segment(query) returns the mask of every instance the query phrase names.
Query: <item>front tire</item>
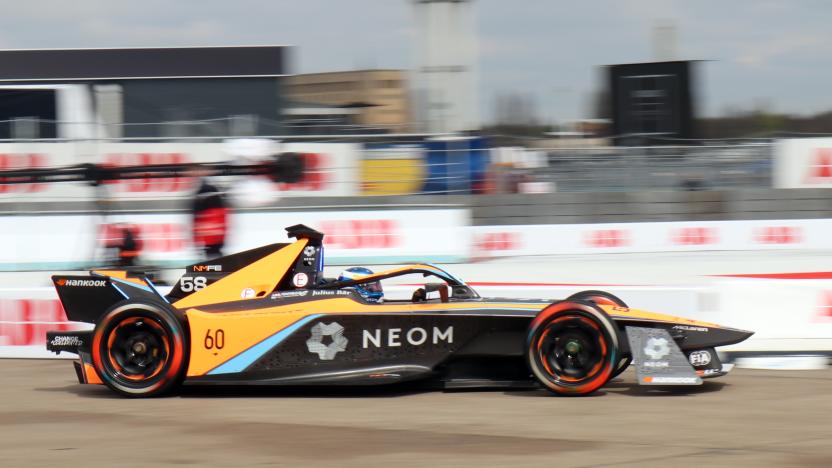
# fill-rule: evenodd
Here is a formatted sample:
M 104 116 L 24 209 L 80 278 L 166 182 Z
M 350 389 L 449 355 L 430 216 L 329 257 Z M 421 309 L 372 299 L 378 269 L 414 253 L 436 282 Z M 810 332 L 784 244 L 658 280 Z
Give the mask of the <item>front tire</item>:
M 586 291 L 581 291 L 570 296 L 565 300 L 570 301 L 589 301 L 599 305 L 605 305 L 628 308 L 627 304 L 620 298 L 606 291 L 594 290 L 584 290 Z
M 581 291 L 570 296 L 565 300 L 570 301 L 589 301 L 598 305 L 604 305 L 625 308 L 629 306 L 620 298 L 608 292 L 599 290 L 588 290 Z M 625 371 L 632 362 L 632 355 L 629 353 L 623 353 L 615 370 L 611 378 L 615 378 Z
M 114 391 L 127 397 L 148 397 L 159 396 L 176 388 L 184 377 L 188 361 L 188 351 L 184 321 L 176 317 L 174 313 L 154 304 L 144 303 L 125 303 L 116 306 L 99 321 L 94 330 L 91 354 L 94 368 L 103 382 Z
M 542 310 L 530 324 L 526 345 L 526 354 L 527 362 L 534 376 L 546 388 L 552 392 L 561 395 L 588 395 L 601 387 L 613 376 L 619 361 L 618 336 L 613 321 L 599 308 L 587 303 L 563 301 L 551 305 Z

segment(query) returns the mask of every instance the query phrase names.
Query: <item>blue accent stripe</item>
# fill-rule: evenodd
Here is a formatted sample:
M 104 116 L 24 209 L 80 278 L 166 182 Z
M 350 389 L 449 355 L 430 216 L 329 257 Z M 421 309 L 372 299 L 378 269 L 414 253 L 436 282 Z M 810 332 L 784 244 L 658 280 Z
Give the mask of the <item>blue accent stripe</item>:
M 116 289 L 125 299 L 129 299 L 129 296 L 122 291 L 116 284 L 111 282 L 111 284 L 115 290 Z
M 318 259 L 317 272 L 322 273 L 324 269 L 324 247 L 322 244 L 319 250 L 319 255 Z
M 152 288 L 153 292 L 154 292 L 167 303 L 170 303 L 168 299 L 162 294 L 150 280 L 145 278 L 146 283 Z
M 211 375 L 233 373 L 241 372 L 255 361 L 284 340 L 304 325 L 317 318 L 322 316 L 322 314 L 316 314 L 305 317 L 301 319 L 277 333 L 267 338 L 219 366 L 208 372 L 207 375 Z
M 123 284 L 145 290 L 145 291 L 153 293 L 154 291 L 149 287 L 145 285 L 141 284 L 139 284 L 113 277 L 109 277 L 113 281 L 117 281 Z

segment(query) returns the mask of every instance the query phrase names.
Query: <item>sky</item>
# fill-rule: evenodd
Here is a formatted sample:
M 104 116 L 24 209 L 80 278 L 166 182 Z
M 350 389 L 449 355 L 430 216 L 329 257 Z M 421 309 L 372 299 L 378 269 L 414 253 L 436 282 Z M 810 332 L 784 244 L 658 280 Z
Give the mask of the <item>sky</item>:
M 476 0 L 480 111 L 485 123 L 493 119 L 495 95 L 522 92 L 534 98 L 540 118 L 548 122 L 590 117 L 593 95 L 603 84 L 602 65 L 654 60 L 655 27 L 671 24 L 675 32 L 674 58 L 704 60 L 697 65 L 698 114 L 711 117 L 733 109 L 763 108 L 770 111 L 806 115 L 832 109 L 832 27 L 832 2 L 821 0 L 708 0 L 686 1 L 664 0 Z M 298 73 L 370 68 L 413 68 L 416 64 L 414 44 L 419 40 L 413 4 L 410 0 L 165 0 L 126 1 L 122 0 L 1 1 L 7 5 L 0 19 L 0 49 L 278 44 L 296 46 L 288 64 L 290 72 Z

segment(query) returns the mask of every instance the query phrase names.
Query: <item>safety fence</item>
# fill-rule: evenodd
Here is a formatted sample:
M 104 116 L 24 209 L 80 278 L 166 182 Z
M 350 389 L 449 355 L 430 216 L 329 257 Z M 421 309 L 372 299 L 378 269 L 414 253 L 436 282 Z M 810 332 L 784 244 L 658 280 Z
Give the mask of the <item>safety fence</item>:
M 772 186 L 772 143 L 727 145 L 642 147 L 542 148 L 492 147 L 486 138 L 427 135 L 398 135 L 379 137 L 354 135 L 349 137 L 276 140 L 266 139 L 221 140 L 217 139 L 111 139 L 24 141 L 0 143 L 0 170 L 57 167 L 91 163 L 117 167 L 166 164 L 207 163 L 238 161 L 246 163 L 281 152 L 296 152 L 302 154 L 306 167 L 303 179 L 295 184 L 275 184 L 257 187 L 258 192 L 273 192 L 272 197 L 254 198 L 254 203 L 262 203 L 276 197 L 319 196 L 380 196 L 518 193 L 625 192 L 650 190 L 669 191 L 695 191 L 742 188 L 767 188 Z M 194 183 L 182 176 L 168 179 L 137 179 L 113 183 L 107 196 L 121 199 L 172 199 L 189 197 Z M 0 200 L 76 200 L 95 199 L 100 195 L 81 184 L 7 184 L 0 174 Z M 241 179 L 227 179 L 222 182 L 232 189 L 245 184 Z

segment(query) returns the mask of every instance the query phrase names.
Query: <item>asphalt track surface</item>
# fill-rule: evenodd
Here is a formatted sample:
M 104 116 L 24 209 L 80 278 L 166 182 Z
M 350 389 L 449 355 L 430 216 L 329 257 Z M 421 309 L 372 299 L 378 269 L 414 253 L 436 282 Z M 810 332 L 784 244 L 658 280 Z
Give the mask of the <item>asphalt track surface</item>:
M 389 388 L 356 390 L 251 388 L 191 388 L 174 397 L 137 400 L 120 398 L 102 386 L 78 385 L 70 362 L 65 361 L 0 359 L 0 466 L 157 466 L 180 465 L 211 466 L 557 466 L 695 466 L 699 467 L 774 466 L 832 466 L 832 371 L 769 371 L 738 369 L 728 376 L 686 390 L 664 391 L 635 386 L 632 370 L 593 396 L 576 398 L 551 396 L 543 390 L 436 392 Z

